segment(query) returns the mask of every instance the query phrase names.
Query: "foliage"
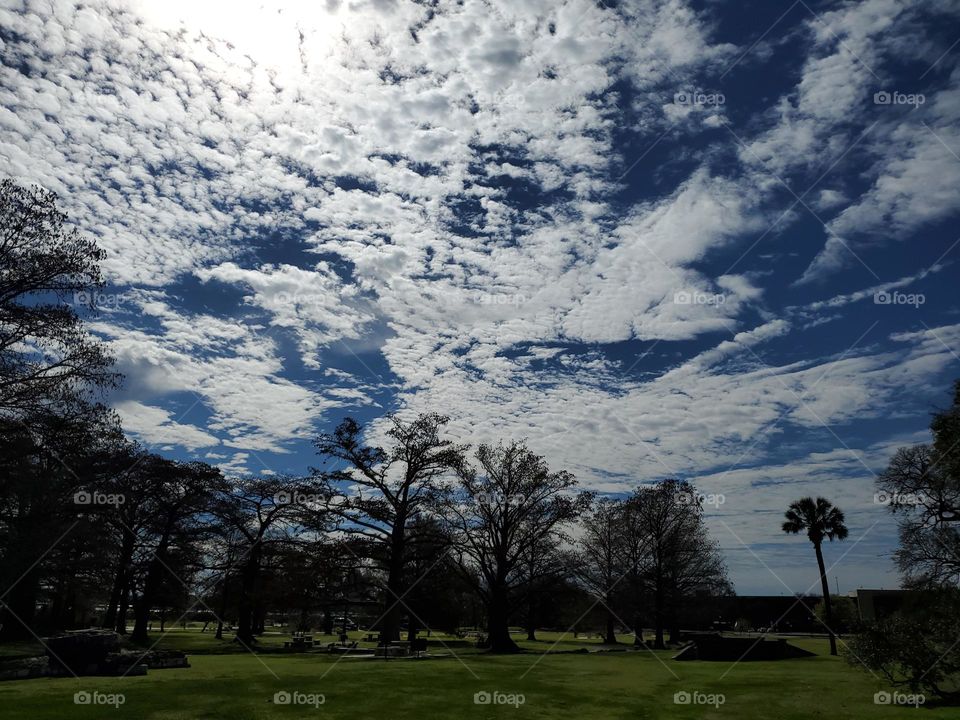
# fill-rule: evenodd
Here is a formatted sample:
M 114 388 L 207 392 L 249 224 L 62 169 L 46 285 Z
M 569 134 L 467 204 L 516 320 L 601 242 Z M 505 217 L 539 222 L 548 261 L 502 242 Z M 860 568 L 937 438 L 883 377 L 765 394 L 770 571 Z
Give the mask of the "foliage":
M 56 207 L 56 195 L 39 187 L 24 187 L 7 178 L 0 182 L 0 411 L 22 419 L 42 410 L 62 410 L 87 397 L 91 389 L 112 384 L 119 378 L 110 371 L 111 360 L 102 343 L 88 335 L 72 304 L 93 305 L 102 282 L 99 266 L 105 255 L 94 241 L 65 226 L 67 216 Z
M 900 546 L 894 557 L 909 586 L 926 587 L 956 584 L 960 578 L 960 381 L 956 381 L 952 406 L 935 414 L 931 422 L 932 444 L 899 448 L 877 481 L 878 499 L 886 503 L 900 521 Z
M 900 610 L 870 625 L 849 642 L 848 662 L 855 665 L 863 664 L 870 670 L 880 673 L 894 686 L 905 686 L 915 693 L 921 692 L 936 696 L 947 702 L 960 703 L 960 645 L 956 642 L 960 634 L 960 592 L 955 589 L 940 589 L 926 592 L 917 600 Z

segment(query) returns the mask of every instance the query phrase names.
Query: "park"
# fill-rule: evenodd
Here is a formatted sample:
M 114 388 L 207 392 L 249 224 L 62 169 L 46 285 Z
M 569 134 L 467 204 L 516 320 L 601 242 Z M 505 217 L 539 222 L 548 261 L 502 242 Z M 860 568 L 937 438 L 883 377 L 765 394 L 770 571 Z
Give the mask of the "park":
M 197 627 L 172 630 L 159 646 L 189 652 L 191 668 L 156 671 L 142 677 L 33 680 L 0 685 L 0 700 L 6 708 L 16 707 L 24 718 L 55 718 L 67 713 L 73 718 L 255 718 L 312 717 L 315 708 L 306 702 L 323 697 L 317 715 L 339 718 L 365 717 L 430 718 L 500 716 L 515 712 L 538 718 L 571 714 L 586 718 L 630 717 L 669 718 L 728 717 L 797 719 L 815 716 L 819 708 L 830 707 L 830 716 L 843 720 L 871 716 L 886 718 L 913 717 L 914 707 L 906 704 L 877 707 L 873 697 L 886 686 L 829 654 L 825 638 L 799 638 L 790 641 L 817 654 L 814 658 L 770 662 L 683 663 L 671 661 L 672 651 L 643 650 L 599 653 L 600 639 L 573 638 L 572 633 L 544 633 L 537 643 L 518 640 L 525 653 L 491 657 L 455 636 L 439 636 L 429 642 L 431 658 L 398 660 L 346 659 L 323 652 L 290 654 L 281 652 L 281 634 L 267 636 L 257 658 L 225 641 L 219 645 Z M 125 703 L 117 707 L 73 706 L 72 694 L 95 687 L 105 697 L 122 693 Z M 522 705 L 497 707 L 475 702 L 475 694 L 484 692 L 523 697 Z M 277 693 L 300 693 L 304 708 L 277 703 Z M 722 698 L 722 705 L 683 704 L 684 693 L 703 701 Z M 925 717 L 954 717 L 950 708 L 924 709 Z

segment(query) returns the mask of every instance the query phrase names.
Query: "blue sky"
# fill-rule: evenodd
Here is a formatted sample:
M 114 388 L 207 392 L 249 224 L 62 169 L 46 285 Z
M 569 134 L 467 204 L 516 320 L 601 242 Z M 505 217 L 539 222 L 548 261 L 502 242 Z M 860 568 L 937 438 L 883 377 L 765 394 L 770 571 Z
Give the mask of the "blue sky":
M 804 540 L 780 534 L 781 512 L 797 496 L 824 493 L 847 512 L 852 536 L 827 552 L 841 588 L 894 586 L 895 525 L 874 498 L 873 479 L 897 446 L 926 440 L 929 417 L 960 374 L 960 315 L 956 304 L 960 167 L 960 2 L 681 2 L 327 2 L 229 3 L 97 1 L 83 3 L 4 0 L 0 4 L 0 172 L 56 190 L 75 224 L 105 247 L 108 279 L 91 327 L 110 344 L 128 381 L 111 399 L 132 436 L 171 455 L 206 459 L 233 473 L 297 473 L 316 463 L 309 440 L 349 414 L 371 422 L 375 439 L 386 411 L 449 413 L 453 434 L 474 443 L 518 436 L 599 493 L 618 493 L 663 477 L 684 477 L 725 501 L 707 509 L 708 523 L 725 550 L 738 592 L 783 593 L 811 588 L 811 553 Z

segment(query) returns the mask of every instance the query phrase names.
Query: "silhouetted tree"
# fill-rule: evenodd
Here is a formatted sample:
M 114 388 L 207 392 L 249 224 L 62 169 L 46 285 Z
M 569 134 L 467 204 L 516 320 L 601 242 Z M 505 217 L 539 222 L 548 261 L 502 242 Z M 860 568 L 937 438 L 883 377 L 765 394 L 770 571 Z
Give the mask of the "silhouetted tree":
M 37 553 L 72 534 L 89 536 L 102 531 L 93 523 L 103 506 L 77 505 L 76 496 L 97 484 L 102 469 L 99 460 L 104 446 L 112 443 L 119 433 L 114 415 L 97 406 L 89 406 L 85 413 L 67 415 L 45 411 L 32 412 L 28 424 L 15 420 L 0 420 L 0 583 L 6 590 L 2 600 L 0 620 L 3 638 L 29 637 L 41 594 L 64 586 L 60 579 L 69 578 L 69 573 L 56 564 L 61 561 L 69 568 L 69 563 L 78 560 L 66 550 L 76 551 L 80 545 L 67 544 L 37 560 Z M 86 543 L 87 552 L 95 552 L 96 543 Z
M 601 600 L 605 619 L 604 640 L 605 644 L 616 644 L 615 625 L 616 616 L 614 610 L 617 587 L 628 569 L 625 530 L 624 501 L 605 498 L 598 501 L 584 517 L 582 523 L 584 531 L 578 542 L 577 563 L 577 576 L 590 593 Z
M 832 626 L 832 609 L 826 572 L 821 548 L 823 540 L 844 540 L 848 535 L 844 514 L 840 509 L 833 506 L 827 499 L 820 497 L 815 498 L 807 497 L 792 502 L 785 514 L 786 519 L 782 526 L 784 532 L 790 534 L 806 533 L 808 538 L 814 546 L 820 575 L 826 619 L 826 625 L 829 635 L 831 655 L 837 655 L 836 639 Z
M 464 465 L 459 472 L 459 489 L 447 504 L 446 514 L 451 525 L 458 558 L 467 578 L 477 581 L 476 588 L 486 605 L 490 648 L 494 652 L 513 652 L 519 650 L 508 632 L 513 600 L 523 582 L 522 561 L 536 548 L 548 543 L 559 544 L 564 538 L 563 525 L 574 520 L 590 505 L 590 493 L 571 494 L 577 483 L 573 475 L 565 471 L 551 472 L 543 458 L 530 451 L 522 441 L 495 446 L 481 445 L 475 455 L 479 469 Z
M 647 597 L 652 599 L 656 649 L 665 648 L 664 632 L 668 618 L 674 615 L 674 605 L 680 602 L 683 594 L 699 590 L 726 587 L 726 571 L 715 544 L 710 540 L 703 522 L 702 508 L 696 488 L 686 481 L 670 479 L 653 485 L 640 487 L 626 500 L 623 513 L 629 562 L 628 577 L 632 576 L 637 600 Z M 639 627 L 634 631 L 639 636 Z
M 411 529 L 421 515 L 435 505 L 440 495 L 439 478 L 462 465 L 466 446 L 456 444 L 440 435 L 450 419 L 437 414 L 422 414 L 409 423 L 390 416 L 391 427 L 385 432 L 392 444 L 389 450 L 363 444 L 364 428 L 351 418 L 345 419 L 332 434 L 321 434 L 314 443 L 323 458 L 344 463 L 346 468 L 318 472 L 326 487 L 327 509 L 343 520 L 343 531 L 369 539 L 376 549 L 378 563 L 386 575 L 383 621 L 380 628 L 380 643 L 397 640 L 403 601 L 406 555 Z
M 152 485 L 148 502 L 151 507 L 149 556 L 140 594 L 135 605 L 135 626 L 131 637 L 136 642 L 146 642 L 150 611 L 162 585 L 166 583 L 185 584 L 186 580 L 175 571 L 171 564 L 170 551 L 175 539 L 179 539 L 181 546 L 187 545 L 205 536 L 204 524 L 198 524 L 199 516 L 207 511 L 216 495 L 225 485 L 219 470 L 203 463 L 163 461 L 152 463 Z M 182 546 L 178 555 L 182 558 L 189 555 Z
M 894 557 L 909 586 L 921 587 L 956 585 L 960 578 L 960 380 L 955 384 L 953 402 L 950 407 L 935 414 L 931 423 L 933 443 L 900 448 L 877 480 L 878 496 L 889 504 L 890 509 L 899 517 L 900 546 Z
M 261 572 L 267 547 L 290 543 L 291 523 L 306 509 L 297 501 L 298 497 L 316 494 L 317 488 L 296 479 L 278 476 L 237 480 L 214 503 L 212 510 L 230 530 L 235 531 L 242 541 L 242 546 L 234 559 L 238 567 L 239 582 L 238 617 L 236 640 L 249 648 L 255 641 L 255 614 L 259 604 Z
M 110 371 L 111 360 L 102 343 L 88 335 L 70 302 L 91 305 L 102 282 L 99 266 L 105 255 L 93 240 L 83 237 L 78 231 L 65 229 L 66 215 L 56 208 L 56 195 L 37 186 L 23 187 L 8 179 L 0 180 L 0 412 L 19 416 L 46 408 L 62 413 L 67 405 L 75 403 L 91 389 L 115 383 L 117 376 Z
M 562 579 L 570 572 L 570 567 L 574 564 L 569 552 L 564 551 L 548 540 L 529 546 L 518 565 L 518 599 L 523 609 L 523 624 L 527 634 L 527 640 L 536 641 L 536 628 L 550 597 L 558 588 Z

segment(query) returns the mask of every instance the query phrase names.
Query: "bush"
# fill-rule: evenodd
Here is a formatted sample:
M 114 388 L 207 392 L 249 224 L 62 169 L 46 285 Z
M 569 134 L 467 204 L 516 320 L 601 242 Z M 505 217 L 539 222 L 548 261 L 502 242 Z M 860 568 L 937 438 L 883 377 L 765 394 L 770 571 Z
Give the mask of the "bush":
M 884 619 L 869 625 L 849 643 L 845 654 L 849 663 L 859 666 L 863 665 L 887 678 L 895 686 L 908 686 L 913 693 L 923 692 L 950 703 L 960 703 L 960 643 L 956 642 L 960 634 L 960 592 L 953 590 L 927 591 L 915 602 Z

